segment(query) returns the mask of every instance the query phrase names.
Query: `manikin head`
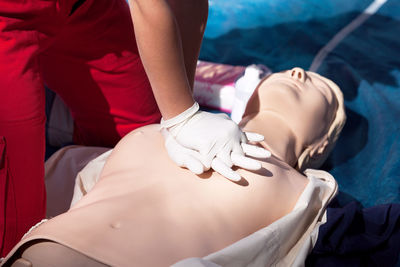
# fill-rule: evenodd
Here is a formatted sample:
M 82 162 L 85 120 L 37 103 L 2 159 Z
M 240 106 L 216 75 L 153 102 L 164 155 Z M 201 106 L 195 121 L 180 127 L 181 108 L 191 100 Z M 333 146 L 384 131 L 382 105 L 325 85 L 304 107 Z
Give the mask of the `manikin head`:
M 259 132 L 268 136 L 266 133 L 274 131 L 273 126 L 261 122 L 267 117 L 275 117 L 279 127 L 283 125 L 291 134 L 298 150 L 296 168 L 302 171 L 307 168 L 319 168 L 325 160 L 332 149 L 344 125 L 346 119 L 342 93 L 337 85 L 332 81 L 313 72 L 307 72 L 300 68 L 293 68 L 293 69 L 269 75 L 259 84 L 247 105 L 241 124 L 247 131 L 254 131 Z M 279 131 L 276 131 L 276 135 L 279 135 Z

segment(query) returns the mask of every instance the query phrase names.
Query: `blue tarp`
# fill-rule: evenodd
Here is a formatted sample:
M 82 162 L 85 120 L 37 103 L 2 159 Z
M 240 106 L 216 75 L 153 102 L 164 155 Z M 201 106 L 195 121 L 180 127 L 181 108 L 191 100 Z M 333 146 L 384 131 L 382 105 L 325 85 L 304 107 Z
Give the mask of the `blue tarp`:
M 324 59 L 315 71 L 337 82 L 344 94 L 348 120 L 336 147 L 322 168 L 330 172 L 338 180 L 342 200 L 355 199 L 366 207 L 384 203 L 395 202 L 400 204 L 400 0 L 388 0 L 373 14 L 347 34 Z M 306 1 L 292 0 L 211 0 L 209 18 L 201 52 L 200 59 L 210 61 L 235 65 L 265 64 L 275 72 L 297 66 L 309 69 L 318 52 L 331 41 L 334 36 L 358 17 L 375 1 L 357 0 L 310 0 Z

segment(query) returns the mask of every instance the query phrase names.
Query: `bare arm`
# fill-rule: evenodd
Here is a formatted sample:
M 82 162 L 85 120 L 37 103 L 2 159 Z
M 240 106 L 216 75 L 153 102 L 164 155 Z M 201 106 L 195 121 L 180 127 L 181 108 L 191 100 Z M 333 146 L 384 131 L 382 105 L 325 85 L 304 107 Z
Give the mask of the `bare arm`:
M 177 23 L 174 15 L 168 3 L 164 0 L 130 0 L 131 11 L 135 32 L 138 47 L 141 58 L 152 87 L 154 95 L 163 117 L 167 119 L 175 116 L 192 106 L 194 102 L 192 95 L 192 91 L 187 76 L 185 66 L 181 39 Z
M 262 167 L 259 163 L 245 157 L 241 144 L 247 140 L 237 125 L 227 117 L 219 116 L 215 114 L 198 111 L 198 106 L 194 105 L 192 93 L 196 63 L 208 11 L 208 0 L 130 0 L 132 18 L 139 52 L 153 91 L 157 104 L 161 112 L 163 119 L 167 121 L 174 117 L 179 119 L 170 121 L 162 125 L 165 130 L 165 142 L 171 157 L 177 165 L 188 168 L 195 173 L 201 173 L 211 167 L 228 178 L 236 180 L 241 177 L 231 169 L 232 164 L 254 170 Z M 237 153 L 238 157 L 231 160 L 231 152 Z M 255 157 L 267 157 L 269 153 L 265 152 Z M 247 151 L 248 156 L 256 156 L 251 152 Z M 189 111 L 183 114 L 185 110 Z

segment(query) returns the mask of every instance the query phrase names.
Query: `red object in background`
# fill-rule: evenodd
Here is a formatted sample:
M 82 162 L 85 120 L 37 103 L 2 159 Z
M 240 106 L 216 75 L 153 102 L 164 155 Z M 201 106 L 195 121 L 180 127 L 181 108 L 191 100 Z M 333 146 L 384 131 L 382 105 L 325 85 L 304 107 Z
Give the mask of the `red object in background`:
M 0 256 L 4 256 L 29 228 L 45 217 L 45 194 L 43 165 L 45 146 L 44 84 L 59 94 L 70 109 L 75 121 L 74 139 L 78 144 L 98 146 L 114 146 L 120 138 L 135 128 L 159 121 L 161 117 L 140 59 L 137 50 L 129 8 L 125 0 L 88 0 L 84 1 L 70 0 L 2 0 L 0 7 L 0 170 Z M 83 3 L 78 9 L 73 9 L 75 2 Z

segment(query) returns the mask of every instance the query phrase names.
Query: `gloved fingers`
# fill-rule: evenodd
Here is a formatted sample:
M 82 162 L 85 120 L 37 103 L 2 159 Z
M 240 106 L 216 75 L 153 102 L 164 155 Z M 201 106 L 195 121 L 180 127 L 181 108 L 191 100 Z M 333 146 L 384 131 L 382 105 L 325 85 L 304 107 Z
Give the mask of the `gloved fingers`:
M 258 170 L 262 168 L 262 166 L 260 162 L 254 159 L 249 158 L 243 155 L 232 153 L 231 156 L 232 161 L 234 165 L 248 170 Z
M 204 154 L 197 152 L 200 155 L 197 157 L 204 167 L 204 171 L 210 170 L 212 161 L 215 157 L 215 154 Z
M 218 153 L 218 148 L 214 145 L 216 144 L 214 143 L 207 146 L 203 146 L 199 151 L 200 154 L 203 155 L 205 160 L 208 161 L 209 158 L 209 163 L 210 165 L 212 160 L 216 155 L 217 151 Z
M 246 132 L 241 132 L 241 136 L 240 140 L 241 138 L 241 143 L 248 143 L 249 141 L 245 133 Z
M 233 165 L 246 169 L 251 170 L 257 170 L 261 169 L 262 166 L 260 162 L 254 159 L 249 158 L 245 156 L 245 153 L 242 146 L 243 144 L 244 143 L 240 144 L 235 143 L 232 150 L 231 157 L 231 158 Z
M 219 145 L 215 142 L 213 142 L 207 147 L 203 147 L 199 152 L 199 153 L 201 156 L 201 161 L 204 166 L 208 169 L 212 168 L 211 167 L 212 160 L 216 157 L 218 153 L 221 153 L 222 155 L 222 160 L 224 160 L 224 158 L 223 154 L 225 153 L 229 157 L 230 152 L 224 152 L 223 150 L 225 149 L 223 145 Z
M 165 139 L 165 146 L 170 157 L 177 165 L 181 167 L 185 167 L 191 171 L 196 174 L 200 174 L 204 172 L 206 168 L 201 162 L 201 155 L 197 152 L 190 149 L 186 148 L 177 142 L 170 133 L 166 129 L 162 129 L 162 134 Z
M 258 158 L 268 158 L 271 156 L 271 152 L 261 147 L 255 145 L 245 144 L 247 143 L 242 143 L 241 145 L 245 154 L 249 156 L 250 156 Z
M 188 154 L 186 154 L 185 156 L 184 154 L 184 159 L 182 161 L 182 167 L 185 167 L 194 173 L 198 175 L 203 173 L 204 171 L 204 166 L 199 160 L 192 156 Z
M 223 163 L 218 157 L 214 158 L 211 164 L 211 168 L 222 175 L 228 179 L 236 182 L 241 180 L 241 176 L 236 172 L 234 171 L 229 167 Z
M 230 167 L 234 166 L 233 165 L 231 157 L 231 149 L 230 151 L 229 147 L 224 147 L 221 151 L 217 153 L 216 157 L 220 159 L 226 166 Z
M 249 142 L 260 142 L 264 140 L 264 136 L 260 134 L 252 132 L 245 132 L 245 134 Z
M 232 154 L 236 154 L 244 156 L 245 154 L 242 147 L 241 143 L 236 142 L 233 144 L 232 153 Z
M 181 147 L 177 149 L 176 148 L 172 151 L 168 151 L 170 157 L 178 166 L 187 168 L 191 171 L 196 174 L 201 174 L 205 171 L 209 169 L 204 166 L 201 161 L 199 155 L 195 155 L 197 152 L 191 150 L 184 147 Z M 176 143 L 177 146 L 182 146 L 178 143 Z

